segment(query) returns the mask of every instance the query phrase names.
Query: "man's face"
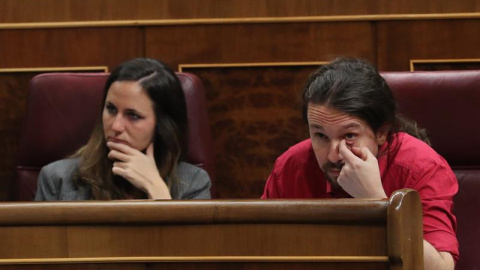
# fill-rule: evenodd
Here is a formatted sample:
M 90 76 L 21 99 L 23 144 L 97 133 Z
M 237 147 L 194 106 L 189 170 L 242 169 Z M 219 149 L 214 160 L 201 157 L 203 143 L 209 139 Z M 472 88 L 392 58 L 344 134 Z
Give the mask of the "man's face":
M 307 114 L 310 136 L 314 152 L 318 163 L 327 178 L 333 185 L 338 187 L 337 179 L 344 164 L 343 158 L 339 153 L 339 144 L 344 139 L 349 149 L 353 146 L 360 147 L 366 147 L 377 157 L 379 146 L 386 142 L 386 133 L 382 127 L 376 135 L 365 121 L 357 117 L 342 112 L 327 106 L 309 103 Z

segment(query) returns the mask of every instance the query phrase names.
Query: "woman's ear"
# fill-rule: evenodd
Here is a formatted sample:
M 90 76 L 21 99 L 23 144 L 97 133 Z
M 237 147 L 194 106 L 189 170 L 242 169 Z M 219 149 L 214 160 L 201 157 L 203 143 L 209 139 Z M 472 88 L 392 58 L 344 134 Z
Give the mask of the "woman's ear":
M 382 125 L 377 131 L 375 135 L 376 137 L 377 144 L 381 146 L 382 145 L 386 142 L 388 134 L 390 130 L 390 125 Z

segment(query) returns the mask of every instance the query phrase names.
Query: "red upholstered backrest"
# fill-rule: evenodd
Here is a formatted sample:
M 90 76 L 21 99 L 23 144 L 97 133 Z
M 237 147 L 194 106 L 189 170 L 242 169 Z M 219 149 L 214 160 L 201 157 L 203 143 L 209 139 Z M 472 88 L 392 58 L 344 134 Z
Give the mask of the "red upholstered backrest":
M 454 200 L 454 212 L 458 221 L 457 235 L 460 246 L 460 259 L 456 267 L 457 270 L 470 269 L 477 269 L 480 264 L 480 257 L 477 252 L 480 248 L 480 148 L 480 71 L 439 71 L 435 72 L 386 72 L 382 74 L 393 91 L 400 110 L 406 116 L 417 121 L 420 127 L 426 128 L 433 148 L 447 160 L 457 176 L 459 183 L 459 191 Z
M 413 119 L 422 127 L 427 129 L 433 148 L 445 158 L 453 168 L 469 166 L 480 166 L 480 125 L 477 124 L 477 120 L 480 115 L 480 71 L 438 71 L 436 72 L 387 72 L 382 74 L 393 91 L 401 112 Z
M 16 180 L 13 185 L 12 199 L 25 201 L 32 200 L 36 191 L 38 174 L 41 167 L 49 163 L 63 158 L 75 152 L 78 148 L 86 143 L 96 122 L 101 114 L 101 103 L 103 95 L 103 89 L 108 73 L 47 73 L 38 75 L 31 80 L 28 96 L 26 116 L 20 141 L 16 172 Z M 206 108 L 205 93 L 203 86 L 199 79 L 191 73 L 177 73 L 186 97 L 189 125 L 187 161 L 203 168 L 208 172 L 213 182 L 214 174 L 212 144 L 210 131 Z

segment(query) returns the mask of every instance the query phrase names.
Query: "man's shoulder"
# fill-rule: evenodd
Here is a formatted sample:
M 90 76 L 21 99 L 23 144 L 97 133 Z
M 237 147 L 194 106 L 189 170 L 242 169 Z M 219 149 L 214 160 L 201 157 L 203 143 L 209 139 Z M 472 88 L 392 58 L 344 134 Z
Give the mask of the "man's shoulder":
M 440 166 L 444 167 L 449 168 L 447 161 L 440 155 L 428 144 L 408 134 L 401 132 L 396 135 L 396 139 L 398 144 L 397 147 L 393 146 L 395 150 L 395 154 L 393 160 L 392 158 L 392 163 L 398 166 L 412 170 L 418 170 L 422 171 L 428 167 L 435 167 Z
M 310 139 L 306 139 L 306 140 L 300 142 L 292 146 L 279 157 L 280 158 L 286 159 L 294 157 L 296 158 L 300 157 L 304 157 L 309 154 L 314 152 L 313 151 L 312 145 Z
M 412 135 L 405 133 L 401 132 L 396 134 L 396 140 L 398 144 L 398 149 L 397 158 L 409 160 L 410 162 L 414 159 L 421 159 L 438 160 L 443 159 L 431 146 L 419 139 L 412 136 Z
M 303 167 L 309 164 L 317 165 L 310 138 L 300 142 L 292 146 L 280 156 L 278 158 L 276 162 L 276 166 L 285 167 L 283 166 Z

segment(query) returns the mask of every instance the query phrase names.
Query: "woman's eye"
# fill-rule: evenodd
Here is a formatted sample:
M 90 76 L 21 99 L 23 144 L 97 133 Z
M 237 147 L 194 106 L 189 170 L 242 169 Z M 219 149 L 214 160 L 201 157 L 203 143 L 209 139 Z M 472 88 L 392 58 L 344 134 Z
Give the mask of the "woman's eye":
M 110 104 L 107 104 L 105 107 L 107 111 L 111 114 L 116 114 L 117 110 L 116 107 Z
M 132 120 L 137 120 L 142 118 L 137 114 L 133 113 L 128 113 L 128 117 Z

